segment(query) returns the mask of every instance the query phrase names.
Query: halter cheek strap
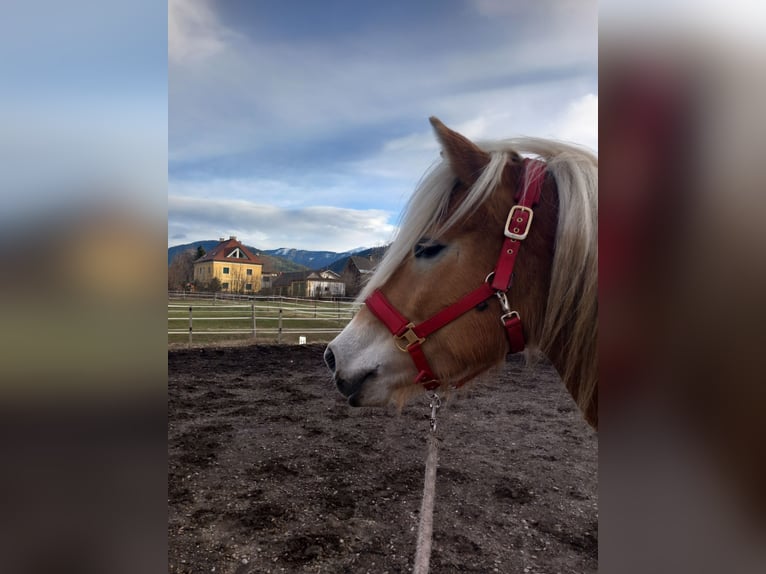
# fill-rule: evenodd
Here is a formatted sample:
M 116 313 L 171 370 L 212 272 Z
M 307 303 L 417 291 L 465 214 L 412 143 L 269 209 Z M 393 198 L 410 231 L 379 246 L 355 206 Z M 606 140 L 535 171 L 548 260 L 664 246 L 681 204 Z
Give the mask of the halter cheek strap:
M 520 191 L 516 197 L 517 204 L 512 207 L 508 215 L 504 229 L 504 242 L 495 269 L 481 286 L 465 295 L 455 303 L 443 309 L 431 317 L 416 325 L 403 316 L 390 302 L 381 291 L 377 290 L 365 300 L 365 305 L 392 333 L 397 347 L 402 351 L 409 353 L 418 371 L 414 383 L 423 385 L 427 390 L 433 390 L 441 384 L 429 365 L 422 348 L 428 336 L 493 296 L 498 296 L 503 312 L 501 319 L 509 345 L 510 353 L 521 352 L 525 346 L 521 319 L 517 311 L 512 311 L 508 305 L 506 294 L 511 285 L 513 270 L 521 242 L 528 236 L 533 216 L 532 208 L 539 202 L 545 173 L 545 162 L 526 159 L 524 173 L 526 184 L 519 186 Z

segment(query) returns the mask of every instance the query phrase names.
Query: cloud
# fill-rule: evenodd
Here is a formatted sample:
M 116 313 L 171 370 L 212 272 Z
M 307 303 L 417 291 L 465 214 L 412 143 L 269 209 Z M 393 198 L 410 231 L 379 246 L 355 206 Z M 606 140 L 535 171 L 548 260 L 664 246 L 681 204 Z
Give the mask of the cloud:
M 595 0 L 537 0 L 533 2 L 517 2 L 505 0 L 472 0 L 471 3 L 478 12 L 484 15 L 492 17 L 510 16 L 519 17 L 542 16 L 547 19 L 554 18 L 570 17 L 574 15 L 595 18 L 599 3 Z
M 590 27 L 573 27 L 559 21 L 547 22 L 540 34 L 529 34 L 511 17 L 495 18 L 491 26 L 483 18 L 460 32 L 452 42 L 442 42 L 452 33 L 453 22 L 438 23 L 446 27 L 438 37 L 396 37 L 401 46 L 391 45 L 395 30 L 363 30 L 368 36 L 346 36 L 340 39 L 316 37 L 290 42 L 253 34 L 248 36 L 225 27 L 203 3 L 196 11 L 183 6 L 171 10 L 170 115 L 170 159 L 177 164 L 236 153 L 260 154 L 292 142 L 316 142 L 317 147 L 339 135 L 365 127 L 393 128 L 450 108 L 442 102 L 465 96 L 473 106 L 496 91 L 524 84 L 544 84 L 541 89 L 556 90 L 561 88 L 547 81 L 545 76 L 565 74 L 595 74 L 595 18 Z M 474 115 L 483 108 L 463 108 Z M 192 55 L 196 55 L 193 66 L 185 65 Z M 448 116 L 444 121 L 462 121 Z M 474 37 L 470 44 L 461 38 Z
M 221 236 L 235 235 L 243 241 L 262 249 L 289 247 L 316 250 L 344 251 L 361 246 L 369 246 L 386 243 L 392 239 L 396 227 L 388 223 L 391 213 L 376 209 L 360 210 L 321 206 L 286 208 L 244 200 L 197 198 L 170 196 L 168 200 L 169 236 L 184 235 L 197 239 L 214 238 Z
M 243 201 L 251 205 L 278 207 L 275 218 L 318 206 L 332 206 L 365 219 L 376 210 L 388 217 L 399 213 L 421 176 L 440 156 L 427 117 L 435 114 L 449 126 L 477 140 L 526 135 L 575 139 L 588 132 L 572 103 L 596 91 L 596 21 L 589 3 L 575 26 L 565 14 L 577 10 L 575 0 L 559 4 L 548 0 L 533 10 L 507 11 L 504 3 L 478 0 L 472 10 L 455 12 L 422 4 L 407 10 L 414 17 L 406 21 L 386 21 L 387 8 L 377 18 L 344 11 L 344 26 L 306 20 L 304 13 L 288 14 L 278 10 L 236 12 L 245 5 L 196 3 L 192 6 L 172 0 L 169 9 L 169 191 L 178 199 Z M 232 222 L 225 209 L 218 224 L 206 216 L 204 234 L 248 236 L 244 231 L 230 228 L 237 223 L 276 247 L 297 246 L 296 241 L 329 241 L 338 229 L 328 228 L 308 240 L 282 233 L 267 220 L 257 229 L 243 221 Z M 192 238 L 201 235 L 202 213 L 191 224 L 178 221 L 179 211 L 170 210 L 169 227 Z M 350 248 L 391 238 L 379 221 L 371 237 L 350 240 Z M 284 229 L 302 229 L 283 218 Z
M 400 180 L 389 181 L 376 175 L 367 174 L 319 173 L 308 170 L 297 174 L 292 174 L 281 177 L 234 177 L 217 176 L 195 180 L 174 179 L 169 182 L 169 194 L 173 196 L 205 199 L 214 198 L 248 201 L 288 209 L 294 209 L 320 205 L 359 209 L 375 208 L 390 212 L 398 212 L 402 203 L 396 199 L 403 191 L 412 191 L 412 185 L 403 186 Z
M 191 2 L 183 0 L 168 0 L 168 54 L 170 62 L 177 64 L 200 60 L 214 55 L 223 51 L 226 47 L 227 38 L 232 34 L 220 25 L 215 14 L 207 2 L 203 0 Z
M 442 96 L 435 107 L 441 110 L 437 115 L 451 128 L 475 141 L 502 139 L 517 136 L 535 136 L 569 141 L 597 150 L 597 133 L 598 97 L 590 92 L 571 100 L 571 94 L 579 88 L 580 81 L 575 78 L 565 90 L 551 90 L 547 84 L 527 85 L 491 91 Z M 424 119 L 418 131 L 383 142 L 378 151 L 352 164 L 353 168 L 365 176 L 383 178 L 402 183 L 411 192 L 424 172 L 439 159 L 439 145 L 429 123 Z
M 581 144 L 594 150 L 598 149 L 598 95 L 589 93 L 571 102 L 560 119 L 552 128 L 556 138 Z

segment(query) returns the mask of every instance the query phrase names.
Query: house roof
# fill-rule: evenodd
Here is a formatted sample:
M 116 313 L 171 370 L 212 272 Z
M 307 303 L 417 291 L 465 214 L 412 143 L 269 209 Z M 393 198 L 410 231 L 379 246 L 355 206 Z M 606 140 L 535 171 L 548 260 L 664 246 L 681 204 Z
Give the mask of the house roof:
M 282 273 L 274 280 L 272 284 L 274 287 L 283 286 L 288 286 L 294 281 L 301 281 L 305 280 L 307 275 L 310 272 L 302 271 L 297 272 L 288 272 Z
M 314 270 L 308 270 L 310 271 L 288 272 L 282 273 L 276 278 L 272 284 L 274 287 L 285 286 L 289 286 L 292 282 L 314 280 L 326 282 L 334 282 L 343 283 L 342 279 L 334 272 L 327 270 L 318 271 Z
M 262 265 L 262 261 L 251 252 L 239 241 L 233 236 L 228 239 L 220 242 L 201 258 L 194 262 L 197 263 L 212 261 L 246 264 Z
M 354 256 L 350 256 L 350 260 L 357 268 L 362 273 L 375 271 L 374 270 L 379 261 L 376 259 L 372 259 L 368 257 Z

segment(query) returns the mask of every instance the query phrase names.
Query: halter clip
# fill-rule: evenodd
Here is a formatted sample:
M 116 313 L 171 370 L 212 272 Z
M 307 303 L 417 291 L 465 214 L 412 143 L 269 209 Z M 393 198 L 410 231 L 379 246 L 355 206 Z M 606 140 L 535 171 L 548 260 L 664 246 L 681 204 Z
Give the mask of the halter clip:
M 436 431 L 437 423 L 437 413 L 441 405 L 441 400 L 439 396 L 436 392 L 429 392 L 428 396 L 429 400 L 429 407 L 431 408 L 430 421 L 430 429 L 432 433 Z

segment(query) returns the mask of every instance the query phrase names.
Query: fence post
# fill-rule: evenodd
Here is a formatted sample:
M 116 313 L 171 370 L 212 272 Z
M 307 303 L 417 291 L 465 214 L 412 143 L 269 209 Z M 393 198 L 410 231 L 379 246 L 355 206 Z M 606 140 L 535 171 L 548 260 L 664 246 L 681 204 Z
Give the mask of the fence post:
M 278 311 L 278 343 L 281 343 L 282 337 L 282 313 L 283 311 L 281 307 L 280 307 Z
M 193 335 L 192 336 L 193 328 L 193 323 L 192 312 L 193 308 L 190 304 L 189 309 L 189 346 L 191 347 L 192 343 Z
M 255 306 L 254 302 L 251 302 L 251 306 L 252 326 L 252 335 L 254 340 L 257 340 L 256 331 L 256 323 Z

